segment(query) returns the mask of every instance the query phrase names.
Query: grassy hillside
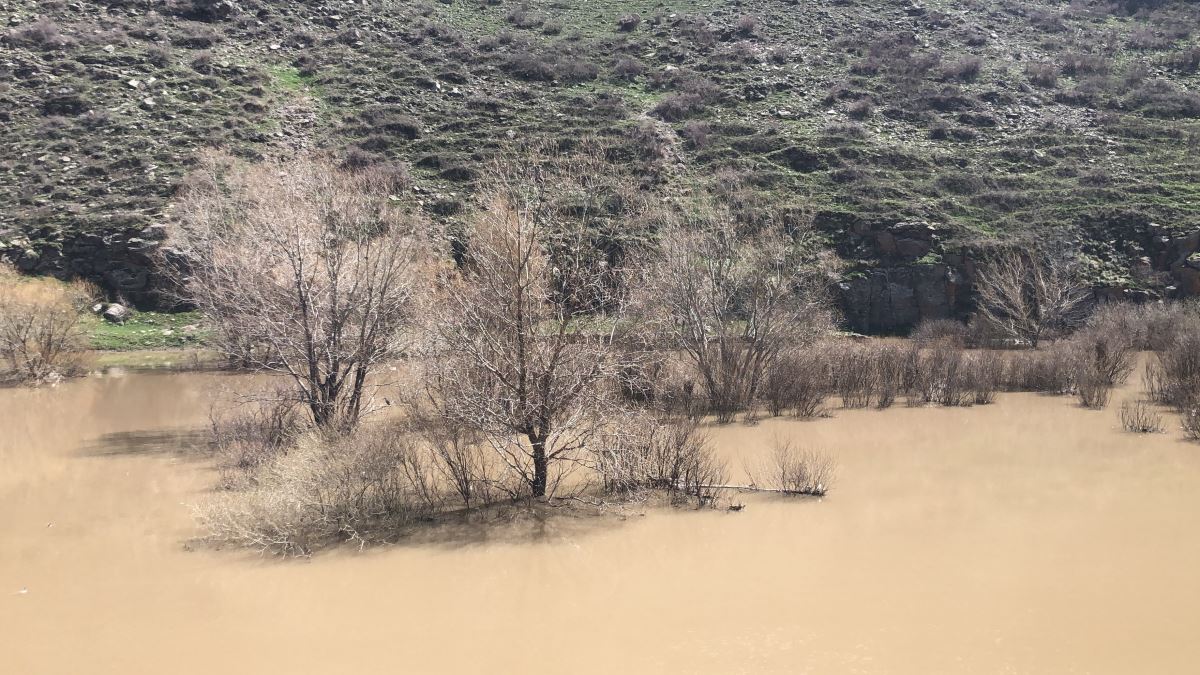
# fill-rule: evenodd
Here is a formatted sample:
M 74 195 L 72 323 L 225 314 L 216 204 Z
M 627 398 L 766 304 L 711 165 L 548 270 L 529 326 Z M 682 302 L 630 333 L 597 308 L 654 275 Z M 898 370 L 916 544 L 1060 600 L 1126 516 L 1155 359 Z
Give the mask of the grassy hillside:
M 959 250 L 1023 232 L 1080 240 L 1100 284 L 1161 287 L 1154 247 L 1200 224 L 1200 9 L 1190 2 L 1146 3 L 910 0 L 666 0 L 367 2 L 283 2 L 263 0 L 78 1 L 2 0 L 9 27 L 0 62 L 0 247 L 30 271 L 73 271 L 136 297 L 155 282 L 143 259 L 157 244 L 164 206 L 197 150 L 215 144 L 249 156 L 302 148 L 327 148 L 352 165 L 388 164 L 397 176 L 397 191 L 440 219 L 461 217 L 481 159 L 516 141 L 547 137 L 569 147 L 587 135 L 602 138 L 615 171 L 629 172 L 668 195 L 710 185 L 746 222 L 813 221 L 844 261 L 847 278 L 879 267 L 959 261 Z

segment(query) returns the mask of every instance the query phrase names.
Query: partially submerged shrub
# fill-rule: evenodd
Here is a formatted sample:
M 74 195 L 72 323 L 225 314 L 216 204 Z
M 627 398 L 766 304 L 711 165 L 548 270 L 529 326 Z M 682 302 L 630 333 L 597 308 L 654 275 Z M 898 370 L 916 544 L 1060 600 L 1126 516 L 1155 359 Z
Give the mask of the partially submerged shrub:
M 876 384 L 876 406 L 881 409 L 890 407 L 899 395 L 905 391 L 905 363 L 906 351 L 902 345 L 895 343 L 886 343 L 881 345 L 875 350 L 874 359 L 874 377 Z
M 662 421 L 646 416 L 635 419 L 622 432 L 611 435 L 596 453 L 594 462 L 606 492 L 626 498 L 639 498 L 653 490 L 665 490 L 674 504 L 694 499 L 698 506 L 713 503 L 719 490 L 725 487 L 726 471 L 724 464 L 716 459 L 711 446 L 694 421 Z
M 984 350 L 972 353 L 967 360 L 967 384 L 972 393 L 974 404 L 980 405 L 989 404 L 994 401 L 996 392 L 1004 377 L 1005 362 L 1000 354 L 994 351 Z
M 79 319 L 91 301 L 91 290 L 82 282 L 64 283 L 51 279 L 21 277 L 7 265 L 0 262 L 0 379 L 37 383 L 70 374 L 79 368 L 78 357 L 84 345 Z
M 285 389 L 246 397 L 230 410 L 213 410 L 210 414 L 210 444 L 217 456 L 217 463 L 222 476 L 221 485 L 227 489 L 236 489 L 252 485 L 259 468 L 287 450 L 308 427 L 301 410 Z
M 1076 384 L 1076 390 L 1082 406 L 1093 409 L 1101 409 L 1106 406 L 1110 397 L 1112 387 L 1101 374 L 1092 369 L 1080 374 Z
M 1137 433 L 1160 433 L 1163 429 L 1161 415 L 1145 402 L 1140 401 L 1127 401 L 1123 403 L 1120 412 L 1122 427 L 1127 431 Z
M 1200 441 L 1200 406 L 1192 405 L 1184 409 L 1181 414 L 1181 425 L 1188 439 L 1195 441 Z
M 826 351 L 815 349 L 789 351 L 781 355 L 776 364 L 767 375 L 763 388 L 763 397 L 771 414 L 776 416 L 788 414 L 803 418 L 812 418 L 821 414 L 822 405 L 829 388 Z
M 928 383 L 925 390 L 932 401 L 944 406 L 956 406 L 971 405 L 974 401 L 971 378 L 966 359 L 962 350 L 942 344 L 929 351 L 923 365 Z
M 367 542 L 384 539 L 402 527 L 430 516 L 439 506 L 440 495 L 433 487 L 433 469 L 409 438 L 386 428 L 363 429 L 351 435 L 332 439 L 316 433 L 302 436 L 295 445 L 264 463 L 255 474 L 255 486 L 247 491 L 231 493 L 200 508 L 198 515 L 211 540 L 291 555 L 305 555 L 322 545 L 344 541 Z
M 1072 363 L 1069 357 L 1058 345 L 1047 348 L 1035 350 L 1015 352 L 1009 355 L 1009 361 L 1005 370 L 1004 388 L 1009 391 L 1026 391 L 1053 394 L 1066 394 L 1071 392 L 1074 376 Z
M 1200 333 L 1195 332 L 1200 321 L 1193 321 L 1190 329 L 1179 332 L 1163 350 L 1155 353 L 1147 367 L 1146 384 L 1152 398 L 1162 403 L 1170 405 L 1182 412 L 1200 403 Z
M 869 406 L 876 386 L 876 374 L 873 361 L 873 355 L 866 345 L 850 343 L 842 347 L 836 348 L 833 367 L 833 379 L 836 390 L 845 408 L 863 408 Z
M 773 445 L 773 450 L 767 465 L 757 471 L 751 471 L 751 479 L 756 487 L 793 495 L 825 496 L 831 487 L 836 475 L 836 461 L 827 454 L 812 450 L 802 450 L 791 441 L 776 440 Z

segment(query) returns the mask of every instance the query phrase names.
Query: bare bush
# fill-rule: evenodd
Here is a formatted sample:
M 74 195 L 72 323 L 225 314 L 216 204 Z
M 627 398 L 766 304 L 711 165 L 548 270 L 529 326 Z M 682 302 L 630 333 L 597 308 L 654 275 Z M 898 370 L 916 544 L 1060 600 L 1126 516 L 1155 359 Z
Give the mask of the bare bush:
M 1181 411 L 1196 405 L 1200 400 L 1200 319 L 1193 319 L 1187 328 L 1179 331 L 1164 349 L 1154 354 L 1147 368 L 1146 380 L 1147 388 L 1153 398 L 1159 402 L 1172 406 Z
M 1112 385 L 1108 383 L 1103 375 L 1093 370 L 1088 370 L 1079 374 L 1076 384 L 1076 390 L 1081 403 L 1085 407 L 1093 409 L 1103 409 L 1107 404 L 1111 395 Z
M 594 461 L 606 492 L 629 498 L 641 498 L 654 489 L 665 491 L 674 503 L 694 499 L 698 505 L 712 505 L 719 491 L 725 487 L 727 472 L 724 464 L 715 458 L 711 446 L 694 421 L 662 421 L 644 414 L 630 419 L 623 428 L 607 435 L 604 443 L 597 444 Z
M 1010 353 L 1005 371 L 1004 388 L 1009 391 L 1027 391 L 1051 394 L 1071 394 L 1075 375 L 1072 361 L 1063 348 L 1058 345 L 1054 345 L 1048 348 Z
M 932 397 L 932 402 L 945 406 L 958 406 L 971 405 L 974 400 L 971 378 L 963 351 L 942 344 L 929 351 L 926 356 L 924 366 L 929 383 L 926 388 Z
M 1159 433 L 1163 431 L 1161 415 L 1145 402 L 1140 401 L 1127 401 L 1121 405 L 1120 418 L 1124 430 L 1136 433 Z
M 1119 385 L 1126 382 L 1135 365 L 1136 355 L 1134 344 L 1126 334 L 1112 329 L 1105 330 L 1103 326 L 1096 325 L 1079 332 L 1068 341 L 1076 363 L 1075 367 L 1081 371 L 1092 373 L 1103 382 L 1111 386 Z
M 793 495 L 824 496 L 831 488 L 835 479 L 837 466 L 835 460 L 827 454 L 811 450 L 803 451 L 791 441 L 776 440 L 767 466 L 751 473 L 751 480 L 756 487 Z
M 1044 249 L 1030 251 L 1010 250 L 993 255 L 982 267 L 976 285 L 979 313 L 989 324 L 1013 338 L 1036 348 L 1042 340 L 1059 335 L 1079 325 L 1085 317 L 1089 295 L 1086 287 L 1080 280 L 1076 262 L 1073 257 Z
M 802 418 L 812 418 L 821 414 L 823 402 L 829 390 L 828 353 L 825 349 L 790 349 L 780 354 L 774 366 L 769 372 L 764 383 L 763 396 L 772 415 L 790 414 Z
M 796 242 L 770 232 L 753 237 L 740 236 L 727 213 L 715 209 L 698 228 L 686 229 L 673 223 L 664 229 L 658 253 L 644 265 L 645 275 L 638 292 L 638 305 L 651 341 L 682 352 L 692 364 L 719 421 L 727 422 L 756 399 L 762 382 L 784 349 L 812 344 L 832 327 L 831 312 L 820 280 L 804 266 Z
M 492 503 L 504 498 L 514 498 L 522 493 L 520 482 L 505 466 L 496 464 L 490 447 L 483 436 L 475 430 L 455 425 L 446 419 L 430 415 L 426 411 L 414 410 L 405 429 L 422 442 L 428 453 L 430 461 L 442 484 L 468 509 Z
M 876 372 L 873 361 L 874 355 L 868 345 L 849 342 L 832 347 L 831 352 L 834 358 L 833 371 L 834 385 L 844 408 L 863 408 L 869 406 L 876 387 Z
M 417 223 L 389 203 L 385 177 L 371 170 L 350 174 L 324 161 L 305 158 L 247 166 L 226 157 L 208 156 L 189 181 L 178 203 L 174 243 L 188 253 L 187 265 L 180 272 L 189 297 L 209 316 L 216 328 L 215 348 L 256 368 L 281 373 L 292 381 L 295 398 L 307 407 L 315 424 L 324 427 L 352 427 L 371 405 L 375 375 L 382 364 L 399 356 L 408 347 L 414 299 L 426 258 Z
M 906 379 L 905 375 L 907 350 L 901 345 L 896 343 L 885 343 L 877 346 L 873 349 L 874 377 L 876 388 L 876 406 L 881 409 L 887 408 L 894 404 L 897 397 L 906 390 Z
M 76 45 L 76 40 L 63 34 L 59 26 L 48 18 L 39 18 L 31 22 L 14 27 L 5 35 L 6 41 L 16 46 L 37 48 L 44 50 L 50 50 L 67 49 Z
M 414 449 L 410 439 L 387 428 L 364 428 L 350 435 L 334 438 L 319 434 L 305 435 L 285 453 L 280 453 L 257 469 L 254 486 L 246 491 L 228 494 L 200 507 L 197 515 L 212 541 L 292 555 L 306 555 L 322 545 L 351 540 L 362 545 L 384 539 L 401 528 L 428 517 L 438 509 L 440 496 L 432 484 L 432 469 Z
M 252 484 L 259 468 L 287 450 L 306 429 L 305 421 L 293 398 L 286 391 L 273 395 L 270 391 L 260 395 L 241 396 L 234 406 L 227 409 L 214 408 L 210 413 L 210 444 L 217 456 L 222 478 L 222 488 L 235 489 Z
M 1025 69 L 1025 73 L 1030 82 L 1037 86 L 1045 88 L 1053 88 L 1057 87 L 1059 73 L 1058 69 L 1054 64 L 1048 63 L 1031 63 L 1026 65 Z
M 84 344 L 79 318 L 90 303 L 93 291 L 81 282 L 65 283 L 50 279 L 21 278 L 8 264 L 0 262 L 0 379 L 34 383 L 42 382 L 75 372 L 79 367 L 79 357 Z
M 968 386 L 972 393 L 973 403 L 979 405 L 989 404 L 994 401 L 996 392 L 1004 378 L 1005 363 L 1001 355 L 988 349 L 971 353 L 966 362 L 967 380 Z
M 937 319 L 931 320 L 927 319 L 918 324 L 911 333 L 910 338 L 918 344 L 924 347 L 930 347 L 937 343 L 944 342 L 956 347 L 962 348 L 968 344 L 969 329 L 965 323 L 952 319 Z
M 1181 426 L 1189 440 L 1200 441 L 1200 406 L 1195 405 L 1191 405 L 1184 408 L 1181 413 Z

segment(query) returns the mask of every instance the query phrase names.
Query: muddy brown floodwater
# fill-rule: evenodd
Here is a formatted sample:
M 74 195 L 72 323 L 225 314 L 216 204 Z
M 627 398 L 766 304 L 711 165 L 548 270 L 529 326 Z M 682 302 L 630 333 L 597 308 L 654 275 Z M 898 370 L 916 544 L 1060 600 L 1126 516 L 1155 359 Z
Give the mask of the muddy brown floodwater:
M 205 461 L 179 452 L 188 431 L 205 423 L 210 399 L 237 378 L 213 374 L 150 374 L 85 379 L 53 388 L 0 390 L 0 673 L 474 673 L 479 672 L 692 673 L 1196 673 L 1200 664 L 1200 446 L 1182 441 L 1179 431 L 1142 437 L 1120 431 L 1116 409 L 1134 390 L 1120 391 L 1105 412 L 1082 411 L 1072 399 L 1010 394 L 982 408 L 837 411 L 832 419 L 809 422 L 773 420 L 712 430 L 713 440 L 734 463 L 763 454 L 777 436 L 829 451 L 841 463 L 836 487 L 824 501 L 746 495 L 742 513 L 665 511 L 627 518 L 551 518 L 538 526 L 470 532 L 450 540 L 284 561 L 225 551 L 187 550 L 185 542 L 196 534 L 188 505 L 201 501 L 216 477 Z

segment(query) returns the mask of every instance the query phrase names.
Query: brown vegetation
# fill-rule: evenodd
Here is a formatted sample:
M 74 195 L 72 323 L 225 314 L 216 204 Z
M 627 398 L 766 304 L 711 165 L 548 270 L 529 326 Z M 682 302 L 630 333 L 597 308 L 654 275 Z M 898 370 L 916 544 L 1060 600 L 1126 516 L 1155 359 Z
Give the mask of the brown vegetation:
M 1142 400 L 1137 401 L 1128 401 L 1122 404 L 1120 411 L 1120 418 L 1123 428 L 1127 431 L 1137 433 L 1160 433 L 1163 429 L 1161 415 Z
M 8 265 L 0 262 L 0 379 L 31 383 L 37 383 L 70 374 L 79 367 L 79 355 L 84 346 L 79 325 L 81 313 L 85 311 L 93 296 L 91 288 L 80 282 L 64 283 L 51 279 L 23 279 Z
M 423 274 L 425 251 L 417 223 L 389 204 L 388 177 L 369 169 L 359 173 L 348 173 L 324 161 L 309 159 L 246 166 L 226 157 L 210 156 L 192 177 L 178 202 L 175 241 L 188 257 L 177 269 L 190 300 L 206 313 L 216 327 L 214 346 L 245 366 L 284 374 L 292 383 L 294 398 L 305 406 L 318 427 L 352 427 L 373 404 L 371 378 L 381 365 L 399 356 L 410 343 L 414 292 Z
M 726 423 L 757 400 L 763 382 L 785 349 L 802 348 L 815 342 L 832 327 L 831 313 L 819 281 L 800 264 L 798 246 L 781 234 L 766 232 L 754 236 L 740 235 L 728 215 L 718 211 L 701 216 L 706 219 L 698 227 L 667 226 L 662 234 L 657 255 L 643 264 L 638 303 L 649 343 L 680 350 L 689 360 L 718 420 Z
M 1038 249 L 1031 251 L 1012 250 L 993 255 L 984 265 L 976 285 L 978 313 L 988 324 L 1011 338 L 1036 348 L 1042 340 L 1066 333 L 1077 326 L 1086 315 L 1088 292 L 1080 277 L 1075 260 L 1067 254 Z

